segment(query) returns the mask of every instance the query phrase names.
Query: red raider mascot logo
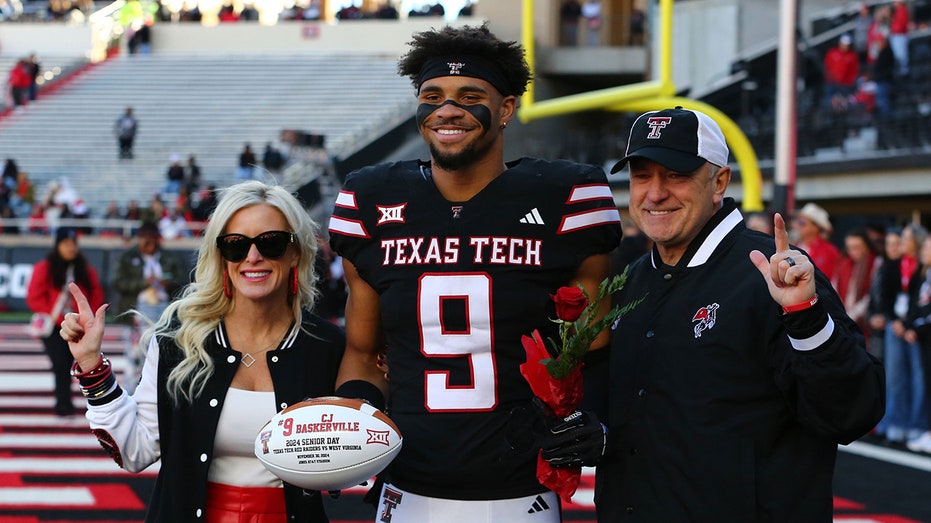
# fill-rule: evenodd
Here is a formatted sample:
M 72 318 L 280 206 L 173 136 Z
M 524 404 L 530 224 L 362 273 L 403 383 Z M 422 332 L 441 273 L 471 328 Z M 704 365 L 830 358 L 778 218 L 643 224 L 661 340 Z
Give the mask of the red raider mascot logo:
M 695 339 L 702 337 L 701 336 L 703 331 L 712 329 L 716 322 L 716 312 L 720 304 L 714 303 L 699 309 L 695 314 L 692 319 L 693 322 L 699 322 L 693 326 Z

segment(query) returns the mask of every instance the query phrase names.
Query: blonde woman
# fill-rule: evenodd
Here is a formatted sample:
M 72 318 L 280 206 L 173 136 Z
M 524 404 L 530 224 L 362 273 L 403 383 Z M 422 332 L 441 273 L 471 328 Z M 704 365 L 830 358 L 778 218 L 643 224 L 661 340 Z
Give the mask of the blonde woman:
M 335 377 L 344 349 L 344 334 L 338 327 L 308 312 L 315 303 L 313 263 L 317 252 L 316 227 L 297 200 L 284 189 L 252 180 L 227 188 L 210 220 L 198 256 L 195 279 L 142 338 L 148 349 L 139 386 L 131 397 L 114 380 L 108 359 L 99 352 L 106 307 L 93 311 L 78 288 L 71 286 L 80 310 L 65 317 L 61 336 L 68 341 L 76 362 L 73 371 L 88 399 L 88 419 L 96 436 L 120 466 L 134 473 L 161 459 L 161 468 L 146 518 L 147 522 L 205 521 L 209 523 L 249 520 L 257 523 L 326 522 L 320 492 L 307 493 L 272 476 L 253 455 L 253 440 L 260 429 L 274 413 L 307 397 L 333 394 Z

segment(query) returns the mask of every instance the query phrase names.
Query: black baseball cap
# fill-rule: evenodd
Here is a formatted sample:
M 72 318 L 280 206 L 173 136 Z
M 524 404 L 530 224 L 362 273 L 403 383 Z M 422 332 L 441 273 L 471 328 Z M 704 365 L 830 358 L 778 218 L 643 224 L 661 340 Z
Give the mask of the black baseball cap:
M 729 153 L 723 133 L 717 123 L 706 114 L 679 106 L 675 108 L 644 113 L 636 119 L 632 127 L 626 151 L 626 156 L 614 165 L 610 172 L 615 173 L 623 169 L 631 158 L 642 157 L 656 162 L 672 170 L 685 173 L 694 171 L 707 162 L 720 166 L 726 165 Z

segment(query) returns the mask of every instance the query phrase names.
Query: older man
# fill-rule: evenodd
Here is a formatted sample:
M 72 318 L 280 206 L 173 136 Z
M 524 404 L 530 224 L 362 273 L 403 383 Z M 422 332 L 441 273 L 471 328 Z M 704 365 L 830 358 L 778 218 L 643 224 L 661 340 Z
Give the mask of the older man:
M 724 196 L 731 177 L 725 140 L 718 124 L 701 112 L 678 108 L 643 114 L 634 122 L 626 155 L 612 171 L 630 166 L 630 216 L 655 245 L 651 251 L 630 265 L 627 284 L 617 297 L 620 303 L 640 302 L 615 325 L 610 355 L 608 452 L 597 468 L 595 499 L 599 522 L 758 522 L 828 523 L 832 520 L 831 478 L 838 444 L 850 443 L 871 429 L 884 413 L 883 366 L 865 351 L 863 336 L 824 276 L 804 253 L 790 246 L 781 214 L 774 217 L 774 237 L 748 229 L 734 200 Z

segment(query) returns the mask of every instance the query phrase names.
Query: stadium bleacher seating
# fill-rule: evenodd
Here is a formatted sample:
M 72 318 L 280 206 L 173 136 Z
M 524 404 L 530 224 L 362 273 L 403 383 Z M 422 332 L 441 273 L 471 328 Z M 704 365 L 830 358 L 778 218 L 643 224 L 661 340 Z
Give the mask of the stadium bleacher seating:
M 40 197 L 48 183 L 64 175 L 98 217 L 109 200 L 116 200 L 124 205 L 130 198 L 145 202 L 164 185 L 170 155 L 195 155 L 202 170 L 202 181 L 222 187 L 235 182 L 235 170 L 243 144 L 248 142 L 260 154 L 266 142 L 276 143 L 285 128 L 325 135 L 327 152 L 335 158 L 345 158 L 412 116 L 416 101 L 409 80 L 396 76 L 396 55 L 340 52 L 309 55 L 166 54 L 119 56 L 88 69 L 55 91 L 0 121 L 0 158 L 13 157 L 37 184 Z M 115 119 L 130 105 L 140 123 L 132 160 L 119 161 L 113 130 Z
M 836 41 L 838 36 L 853 29 L 851 20 L 858 6 L 853 5 L 829 19 L 814 21 L 814 33 L 802 42 L 798 65 L 802 88 L 797 94 L 798 134 L 798 157 L 844 158 L 854 160 L 881 155 L 909 155 L 919 148 L 931 147 L 928 119 L 931 114 L 931 98 L 927 87 L 931 77 L 931 30 L 924 28 L 910 33 L 910 75 L 898 79 L 893 90 L 894 115 L 886 121 L 871 120 L 864 126 L 850 126 L 846 114 L 834 114 L 821 108 L 822 62 L 825 53 Z M 773 159 L 777 96 L 776 87 L 776 71 L 777 49 L 774 41 L 771 46 L 734 64 L 732 79 L 699 96 L 704 101 L 719 108 L 736 121 L 746 133 L 759 158 L 767 163 Z

